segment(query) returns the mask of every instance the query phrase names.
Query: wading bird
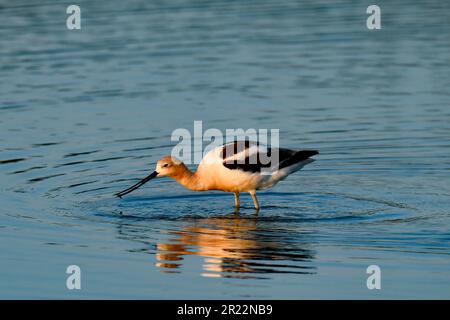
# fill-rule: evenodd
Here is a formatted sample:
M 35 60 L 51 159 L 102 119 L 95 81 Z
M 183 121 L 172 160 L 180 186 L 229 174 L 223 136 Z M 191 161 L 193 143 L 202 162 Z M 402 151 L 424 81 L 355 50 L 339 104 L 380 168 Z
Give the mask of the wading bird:
M 183 162 L 171 156 L 165 156 L 158 161 L 154 172 L 129 188 L 115 194 L 116 196 L 121 197 L 135 190 L 155 177 L 170 177 L 188 189 L 196 191 L 217 190 L 234 193 L 235 207 L 240 208 L 239 192 L 247 192 L 251 195 L 255 209 L 259 210 L 260 206 L 256 197 L 256 190 L 267 189 L 314 160 L 309 158 L 319 153 L 315 150 L 295 150 L 280 148 L 272 148 L 263 146 L 256 142 L 246 140 L 244 141 L 235 141 L 213 149 L 206 154 L 200 163 L 196 172 L 190 171 Z

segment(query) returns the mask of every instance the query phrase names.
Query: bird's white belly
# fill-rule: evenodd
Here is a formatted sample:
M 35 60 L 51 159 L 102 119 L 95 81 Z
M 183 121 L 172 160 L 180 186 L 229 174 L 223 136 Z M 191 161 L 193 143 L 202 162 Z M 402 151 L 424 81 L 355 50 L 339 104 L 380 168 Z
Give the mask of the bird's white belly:
M 208 189 L 225 191 L 230 192 L 244 192 L 258 189 L 262 177 L 257 173 L 252 173 L 239 170 L 229 170 L 220 163 L 215 164 L 205 164 L 200 167 L 198 171 L 202 178 L 208 185 Z

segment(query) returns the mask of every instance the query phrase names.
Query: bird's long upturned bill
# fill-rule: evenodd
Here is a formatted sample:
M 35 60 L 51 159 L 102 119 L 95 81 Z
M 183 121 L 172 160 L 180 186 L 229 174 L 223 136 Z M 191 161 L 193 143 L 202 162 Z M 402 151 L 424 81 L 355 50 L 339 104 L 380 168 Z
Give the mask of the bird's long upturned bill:
M 125 195 L 137 189 L 152 179 L 156 177 L 158 173 L 155 171 L 134 185 L 122 191 L 115 194 L 115 196 L 119 197 L 120 198 Z

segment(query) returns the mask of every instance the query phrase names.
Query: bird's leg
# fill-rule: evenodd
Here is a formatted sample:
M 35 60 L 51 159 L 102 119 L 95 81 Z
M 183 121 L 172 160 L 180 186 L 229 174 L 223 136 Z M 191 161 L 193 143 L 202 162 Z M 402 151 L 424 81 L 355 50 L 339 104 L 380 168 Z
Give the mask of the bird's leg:
M 257 210 L 261 209 L 260 208 L 256 195 L 256 191 L 250 191 L 249 194 L 251 195 L 254 205 L 255 209 Z
M 235 208 L 239 209 L 238 208 L 240 207 L 239 194 L 240 193 L 236 192 L 234 194 Z

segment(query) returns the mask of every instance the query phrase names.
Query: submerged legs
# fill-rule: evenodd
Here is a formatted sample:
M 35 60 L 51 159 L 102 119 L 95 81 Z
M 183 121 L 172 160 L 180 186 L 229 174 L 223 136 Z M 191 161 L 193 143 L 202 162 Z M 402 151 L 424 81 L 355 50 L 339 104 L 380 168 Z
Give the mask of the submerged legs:
M 256 195 L 256 191 L 249 191 L 250 196 L 251 195 L 255 209 L 257 210 L 261 209 L 260 208 Z M 240 192 L 234 192 L 234 198 L 235 206 L 235 210 L 239 211 L 240 206 L 239 193 Z
M 240 207 L 239 194 L 240 193 L 236 192 L 234 194 L 235 208 L 239 208 Z
M 260 208 L 256 195 L 256 191 L 250 191 L 249 194 L 251 195 L 254 205 L 255 209 L 257 210 L 261 209 Z

